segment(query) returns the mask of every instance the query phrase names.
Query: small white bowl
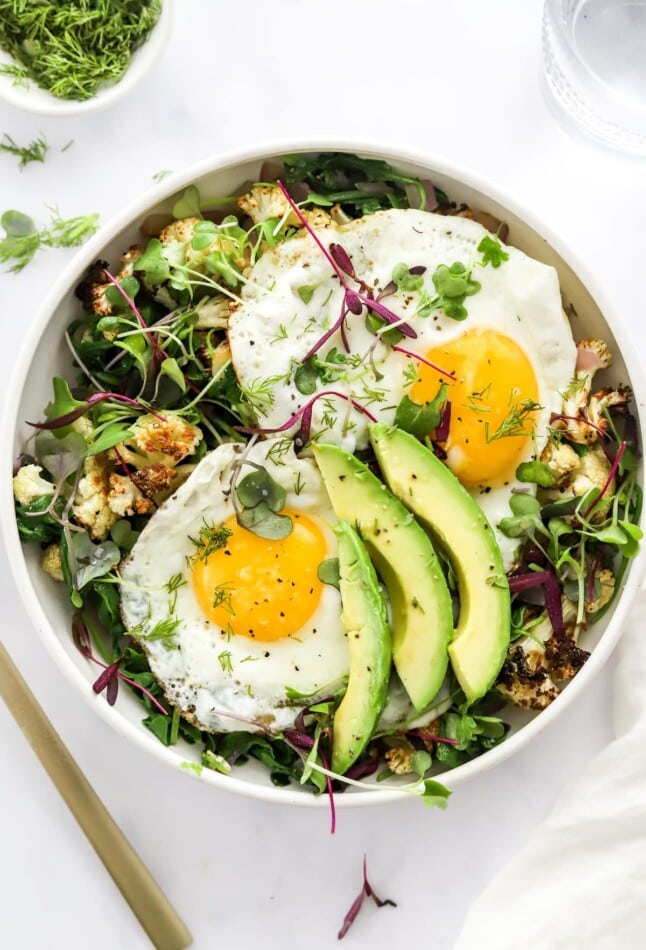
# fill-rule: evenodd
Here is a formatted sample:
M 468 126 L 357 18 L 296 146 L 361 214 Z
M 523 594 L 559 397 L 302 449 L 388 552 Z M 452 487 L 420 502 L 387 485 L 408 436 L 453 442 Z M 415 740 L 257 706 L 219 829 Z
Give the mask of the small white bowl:
M 75 649 L 70 632 L 71 612 L 63 584 L 54 583 L 41 569 L 38 545 L 21 545 L 16 525 L 11 483 L 7 473 L 33 431 L 24 420 L 38 418 L 51 396 L 51 378 L 71 373 L 70 353 L 63 340 L 64 330 L 79 306 L 73 290 L 96 259 L 115 261 L 123 250 L 140 238 L 140 226 L 151 213 L 170 213 L 174 195 L 193 183 L 206 194 L 232 194 L 244 181 L 259 180 L 263 161 L 298 152 L 345 151 L 386 160 L 405 173 L 431 180 L 455 199 L 509 223 L 511 243 L 558 270 L 563 298 L 577 311 L 575 337 L 601 337 L 607 342 L 615 358 L 606 378 L 607 384 L 630 383 L 644 445 L 646 385 L 635 348 L 593 278 L 545 225 L 496 186 L 444 159 L 371 142 L 289 142 L 270 144 L 223 155 L 176 174 L 143 195 L 117 215 L 79 251 L 46 298 L 22 348 L 8 393 L 0 444 L 0 518 L 9 559 L 19 593 L 44 644 L 71 685 L 105 721 L 138 746 L 176 770 L 197 759 L 195 748 L 182 741 L 166 749 L 141 723 L 144 708 L 125 688 L 113 708 L 91 690 L 98 671 Z M 452 788 L 511 756 L 555 720 L 603 667 L 620 637 L 646 566 L 645 544 L 623 578 L 622 589 L 608 614 L 586 633 L 583 645 L 592 655 L 579 673 L 547 709 L 534 715 L 507 705 L 503 717 L 512 724 L 508 739 L 485 754 L 439 776 Z M 203 781 L 238 794 L 273 802 L 327 808 L 328 800 L 296 785 L 280 789 L 272 786 L 266 768 L 252 760 L 226 776 L 205 768 L 200 777 Z M 338 797 L 338 806 L 344 808 L 402 800 L 406 793 L 379 785 L 377 791 L 353 789 Z M 40 642 L 34 639 L 33 649 L 40 650 Z
M 130 64 L 122 78 L 114 84 L 105 86 L 92 98 L 85 100 L 71 100 L 58 98 L 31 80 L 26 86 L 15 83 L 11 76 L 0 74 L 0 97 L 19 109 L 43 115 L 54 116 L 72 116 L 99 110 L 116 102 L 133 89 L 143 78 L 160 58 L 165 50 L 171 35 L 174 13 L 174 0 L 162 0 L 162 9 L 159 19 L 146 40 L 134 53 Z M 0 66 L 17 62 L 7 52 L 0 48 Z

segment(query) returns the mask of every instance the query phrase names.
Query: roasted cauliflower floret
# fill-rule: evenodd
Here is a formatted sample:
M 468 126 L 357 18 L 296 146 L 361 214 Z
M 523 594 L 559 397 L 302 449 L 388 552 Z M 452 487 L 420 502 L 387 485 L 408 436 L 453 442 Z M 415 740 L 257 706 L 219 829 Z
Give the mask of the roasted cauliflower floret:
M 218 294 L 212 297 L 204 297 L 196 306 L 196 310 L 198 315 L 198 319 L 195 325 L 196 329 L 226 329 L 230 313 L 230 302 L 228 298 L 222 294 Z
M 62 567 L 62 555 L 60 543 L 52 543 L 44 550 L 41 562 L 42 569 L 55 580 L 62 582 L 64 578 Z
M 112 315 L 113 309 L 106 296 L 107 291 L 113 284 L 105 279 L 105 270 L 108 266 L 107 261 L 97 261 L 89 270 L 87 278 L 76 288 L 76 294 L 83 302 L 86 310 L 100 316 Z M 133 274 L 135 264 L 144 251 L 141 245 L 132 245 L 120 259 L 120 271 L 114 275 L 117 282 Z
M 561 636 L 554 635 L 549 617 L 544 610 L 539 622 L 532 626 L 531 637 L 525 637 L 513 644 L 496 683 L 496 690 L 516 705 L 533 710 L 542 710 L 559 695 L 561 684 L 570 680 L 584 664 L 590 654 L 577 646 L 578 635 L 586 623 L 577 623 L 577 605 L 563 596 L 561 600 L 565 634 Z
M 575 376 L 563 394 L 563 412 L 551 420 L 552 427 L 567 432 L 567 437 L 574 442 L 582 444 L 592 444 L 598 441 L 600 433 L 606 432 L 608 423 L 602 411 L 610 406 L 627 404 L 629 396 L 628 391 L 604 389 L 591 395 L 592 381 L 595 373 L 610 366 L 612 361 L 611 353 L 604 341 L 597 339 L 584 339 L 577 344 L 577 359 Z
M 597 595 L 593 601 L 585 604 L 585 610 L 587 614 L 594 614 L 601 610 L 611 599 L 614 593 L 615 585 L 615 576 L 611 570 L 605 568 L 596 573 L 595 581 L 598 586 L 598 591 Z
M 571 475 L 579 465 L 579 457 L 575 451 L 570 446 L 565 443 L 559 443 L 548 441 L 544 448 L 540 458 L 541 462 L 547 465 L 554 479 L 554 487 L 557 488 L 568 482 Z
M 28 464 L 21 467 L 13 479 L 13 495 L 19 505 L 30 505 L 40 497 L 54 495 L 54 485 L 42 477 L 43 468 L 35 464 Z
M 131 479 L 145 499 L 153 499 L 158 503 L 175 490 L 184 479 L 184 474 L 182 470 L 191 466 L 182 466 L 178 469 L 162 463 L 156 463 L 132 473 Z
M 250 217 L 254 224 L 259 224 L 273 218 L 285 219 L 287 225 L 296 228 L 302 228 L 302 223 L 290 206 L 287 200 L 278 186 L 266 184 L 258 184 L 253 186 L 248 193 L 239 197 L 237 202 L 242 211 Z M 328 226 L 332 222 L 331 215 L 319 208 L 302 211 L 304 217 L 310 226 L 314 228 L 320 228 Z
M 385 752 L 385 759 L 391 772 L 395 774 L 407 774 L 413 771 L 412 765 L 415 748 L 407 739 L 402 736 L 400 737 L 394 737 L 389 739 L 390 748 Z
M 195 217 L 189 217 L 174 221 L 163 229 L 159 235 L 159 241 L 164 245 L 177 243 L 184 244 L 192 240 L 195 233 L 195 225 L 202 219 Z
M 203 437 L 200 429 L 187 422 L 177 413 L 165 410 L 162 418 L 152 414 L 141 415 L 131 427 L 132 436 L 119 445 L 119 453 L 123 460 L 139 470 L 158 463 L 173 467 L 196 450 Z
M 110 485 L 110 476 L 109 465 L 105 453 L 86 458 L 83 464 L 83 475 L 79 482 L 72 507 L 72 514 L 76 522 L 87 529 L 91 537 L 96 540 L 104 540 L 118 516 L 110 507 L 109 501 Z
M 108 504 L 112 512 L 121 518 L 136 514 L 140 515 L 149 513 L 155 507 L 150 499 L 146 498 L 132 477 L 112 472 L 109 477 L 109 483 Z
M 573 474 L 573 478 L 568 489 L 577 497 L 582 497 L 592 489 L 603 489 L 610 473 L 611 465 L 600 446 L 596 445 L 589 449 L 587 453 L 579 459 L 579 465 Z M 614 492 L 614 478 L 609 485 L 605 497 L 596 502 L 589 517 L 591 521 L 596 522 L 603 520 L 611 503 L 611 498 Z

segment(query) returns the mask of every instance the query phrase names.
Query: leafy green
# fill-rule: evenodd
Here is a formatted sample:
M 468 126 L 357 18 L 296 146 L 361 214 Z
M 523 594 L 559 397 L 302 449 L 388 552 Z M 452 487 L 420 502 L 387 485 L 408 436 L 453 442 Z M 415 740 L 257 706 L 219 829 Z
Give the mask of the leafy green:
M 238 513 L 237 518 L 239 524 L 258 536 L 267 539 L 282 539 L 290 534 L 293 526 L 290 516 L 278 514 L 285 504 L 286 490 L 274 480 L 262 466 L 241 479 L 236 489 L 237 499 L 244 509 Z
M 538 461 L 528 461 L 519 464 L 516 470 L 516 477 L 520 482 L 536 484 L 541 487 L 548 488 L 554 485 L 554 478 L 551 471 L 547 465 Z
M 91 540 L 86 530 L 73 532 L 70 550 L 73 561 L 74 569 L 72 573 L 75 589 L 80 590 L 91 581 L 108 573 L 119 563 L 121 556 L 119 549 L 113 541 L 107 541 L 95 543 Z
M 447 400 L 448 388 L 446 384 L 442 383 L 433 399 L 422 404 L 416 403 L 405 394 L 397 408 L 394 421 L 395 425 L 418 438 L 423 438 L 430 435 L 440 424 L 442 410 Z
M 317 575 L 319 580 L 323 583 L 334 587 L 340 589 L 340 582 L 339 561 L 338 557 L 331 557 L 322 561 L 317 568 Z
M 276 513 L 266 502 L 262 501 L 253 507 L 243 509 L 237 516 L 238 524 L 260 537 L 271 540 L 277 540 L 287 537 L 291 532 L 293 527 L 292 520 L 289 516 Z
M 424 779 L 423 791 L 420 796 L 423 803 L 428 807 L 438 807 L 443 810 L 447 808 L 448 803 L 448 799 L 452 793 L 448 788 L 436 780 Z
M 49 513 L 52 497 L 51 495 L 44 495 L 27 505 L 17 505 L 15 510 L 18 530 L 21 540 L 28 542 L 50 543 L 59 539 L 60 531 L 60 526 Z M 55 508 L 59 515 L 64 502 L 60 498 Z
M 399 263 L 393 268 L 392 275 L 392 279 L 399 291 L 408 292 L 413 292 L 420 291 L 423 287 L 423 276 L 419 272 L 415 273 L 404 263 Z M 420 267 L 415 269 L 419 271 Z
M 471 278 L 471 269 L 460 262 L 455 262 L 449 266 L 442 264 L 437 267 L 432 275 L 432 279 L 437 295 L 431 302 L 431 306 L 442 310 L 448 318 L 461 321 L 467 318 L 468 312 L 464 304 L 467 297 L 473 295 L 479 291 L 481 287 L 480 283 Z
M 477 247 L 478 252 L 482 254 L 481 266 L 485 266 L 489 264 L 496 269 L 500 267 L 503 262 L 509 260 L 509 254 L 504 250 L 498 237 L 487 235 L 482 238 Z

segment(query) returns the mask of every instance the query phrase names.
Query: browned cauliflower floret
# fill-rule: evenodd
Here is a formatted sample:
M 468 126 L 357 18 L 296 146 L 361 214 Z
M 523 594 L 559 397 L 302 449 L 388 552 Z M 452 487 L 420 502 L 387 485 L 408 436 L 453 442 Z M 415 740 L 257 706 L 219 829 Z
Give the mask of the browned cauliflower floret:
M 388 764 L 390 771 L 395 774 L 407 774 L 413 771 L 412 761 L 415 752 L 415 748 L 408 740 L 402 737 L 393 737 L 388 740 L 390 747 L 385 754 L 385 758 Z
M 610 463 L 600 446 L 596 445 L 589 449 L 587 453 L 579 459 L 579 465 L 573 474 L 573 478 L 568 489 L 577 497 L 581 497 L 594 488 L 601 490 L 606 484 L 611 468 Z M 590 520 L 594 522 L 603 520 L 611 503 L 611 499 L 614 492 L 614 478 L 606 491 L 606 495 L 595 504 L 589 516 Z
M 13 494 L 19 505 L 30 505 L 41 496 L 54 495 L 54 485 L 42 477 L 43 468 L 35 464 L 29 464 L 21 467 L 13 479 Z
M 551 703 L 560 692 L 561 685 L 571 679 L 583 665 L 589 656 L 587 652 L 578 647 L 577 642 L 580 631 L 585 628 L 585 622 L 577 622 L 577 604 L 562 596 L 561 601 L 565 633 L 559 636 L 554 635 L 548 614 L 544 611 L 539 622 L 532 627 L 531 635 L 512 645 L 496 684 L 496 690 L 516 705 L 533 710 L 541 710 Z
M 162 496 L 166 496 L 176 488 L 182 480 L 182 472 L 178 469 L 162 463 L 155 463 L 132 473 L 131 479 L 145 498 L 159 501 Z
M 196 306 L 198 317 L 197 321 L 195 325 L 196 329 L 226 329 L 230 314 L 230 300 L 221 293 L 212 297 L 203 298 Z
M 611 354 L 605 342 L 599 339 L 584 339 L 577 344 L 577 360 L 574 378 L 563 394 L 563 404 L 562 413 L 551 421 L 552 426 L 565 432 L 571 441 L 582 444 L 592 444 L 598 441 L 600 433 L 607 429 L 607 420 L 597 412 L 594 420 L 590 414 L 590 406 L 598 396 L 608 398 L 609 390 L 601 390 L 599 394 L 591 395 L 592 381 L 595 373 L 610 366 L 612 359 Z
M 63 582 L 64 578 L 62 567 L 62 555 L 60 543 L 52 543 L 47 547 L 43 553 L 41 561 L 42 569 L 57 581 Z
M 599 390 L 590 396 L 587 409 L 587 415 L 591 423 L 599 429 L 605 430 L 607 426 L 607 420 L 604 413 L 611 408 L 622 410 L 626 408 L 630 398 L 631 394 L 630 390 L 624 386 L 617 389 L 605 388 Z
M 110 484 L 110 465 L 104 452 L 100 454 L 86 458 L 83 464 L 83 475 L 79 482 L 72 507 L 72 514 L 77 523 L 86 528 L 93 539 L 98 540 L 104 540 L 107 536 L 118 515 L 111 510 L 109 502 Z
M 496 690 L 516 705 L 527 709 L 541 710 L 547 707 L 558 695 L 558 690 L 543 662 L 544 658 L 544 650 L 536 644 L 524 642 L 512 647 L 496 682 Z
M 191 241 L 195 233 L 195 225 L 202 219 L 195 217 L 189 217 L 174 221 L 163 229 L 159 235 L 159 241 L 164 245 L 168 244 L 179 243 L 183 244 Z
M 77 287 L 76 294 L 83 302 L 87 310 L 94 313 L 98 316 L 106 316 L 112 314 L 112 306 L 105 295 L 107 291 L 113 284 L 105 279 L 105 269 L 109 265 L 104 261 L 97 261 L 89 270 L 87 278 Z M 144 251 L 141 245 L 132 245 L 120 259 L 120 270 L 115 276 L 115 280 L 121 280 L 133 274 L 135 264 Z M 109 338 L 108 333 L 112 331 L 107 331 L 105 335 Z
M 149 513 L 155 507 L 150 499 L 146 498 L 133 477 L 112 472 L 109 477 L 109 484 L 108 503 L 111 511 L 121 518 L 136 514 L 140 515 Z
M 542 462 L 547 465 L 554 479 L 554 487 L 557 488 L 568 482 L 570 476 L 577 467 L 579 463 L 579 457 L 575 451 L 568 444 L 548 441 L 540 457 Z
M 585 604 L 585 610 L 587 614 L 595 614 L 605 606 L 613 596 L 615 587 L 615 577 L 613 573 L 610 569 L 605 568 L 596 573 L 595 581 L 598 585 L 598 593 L 595 599 L 591 602 Z
M 251 219 L 256 224 L 260 224 L 271 218 L 285 218 L 286 224 L 292 227 L 301 228 L 303 224 L 291 208 L 287 200 L 278 186 L 267 184 L 257 184 L 252 187 L 250 191 L 237 199 L 237 204 Z M 328 226 L 332 220 L 328 213 L 319 208 L 307 210 L 303 209 L 302 213 L 309 225 L 314 228 L 320 228 Z
M 119 453 L 126 462 L 138 469 L 159 463 L 173 467 L 195 451 L 202 439 L 202 431 L 186 421 L 177 413 L 164 409 L 163 418 L 151 414 L 141 415 L 131 427 L 132 436 L 118 445 Z

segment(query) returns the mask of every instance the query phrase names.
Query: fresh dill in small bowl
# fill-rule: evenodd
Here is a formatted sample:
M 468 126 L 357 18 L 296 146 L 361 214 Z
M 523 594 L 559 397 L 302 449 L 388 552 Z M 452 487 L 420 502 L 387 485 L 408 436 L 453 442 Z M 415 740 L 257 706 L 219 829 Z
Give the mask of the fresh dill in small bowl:
M 95 97 L 99 91 L 120 81 L 130 66 L 133 54 L 148 38 L 159 19 L 162 9 L 162 0 L 72 0 L 62 4 L 52 0 L 30 0 L 24 3 L 13 0 L 0 0 L 0 48 L 13 57 L 14 63 L 2 67 L 3 72 L 19 75 L 22 83 L 31 81 L 61 100 L 84 101 Z

